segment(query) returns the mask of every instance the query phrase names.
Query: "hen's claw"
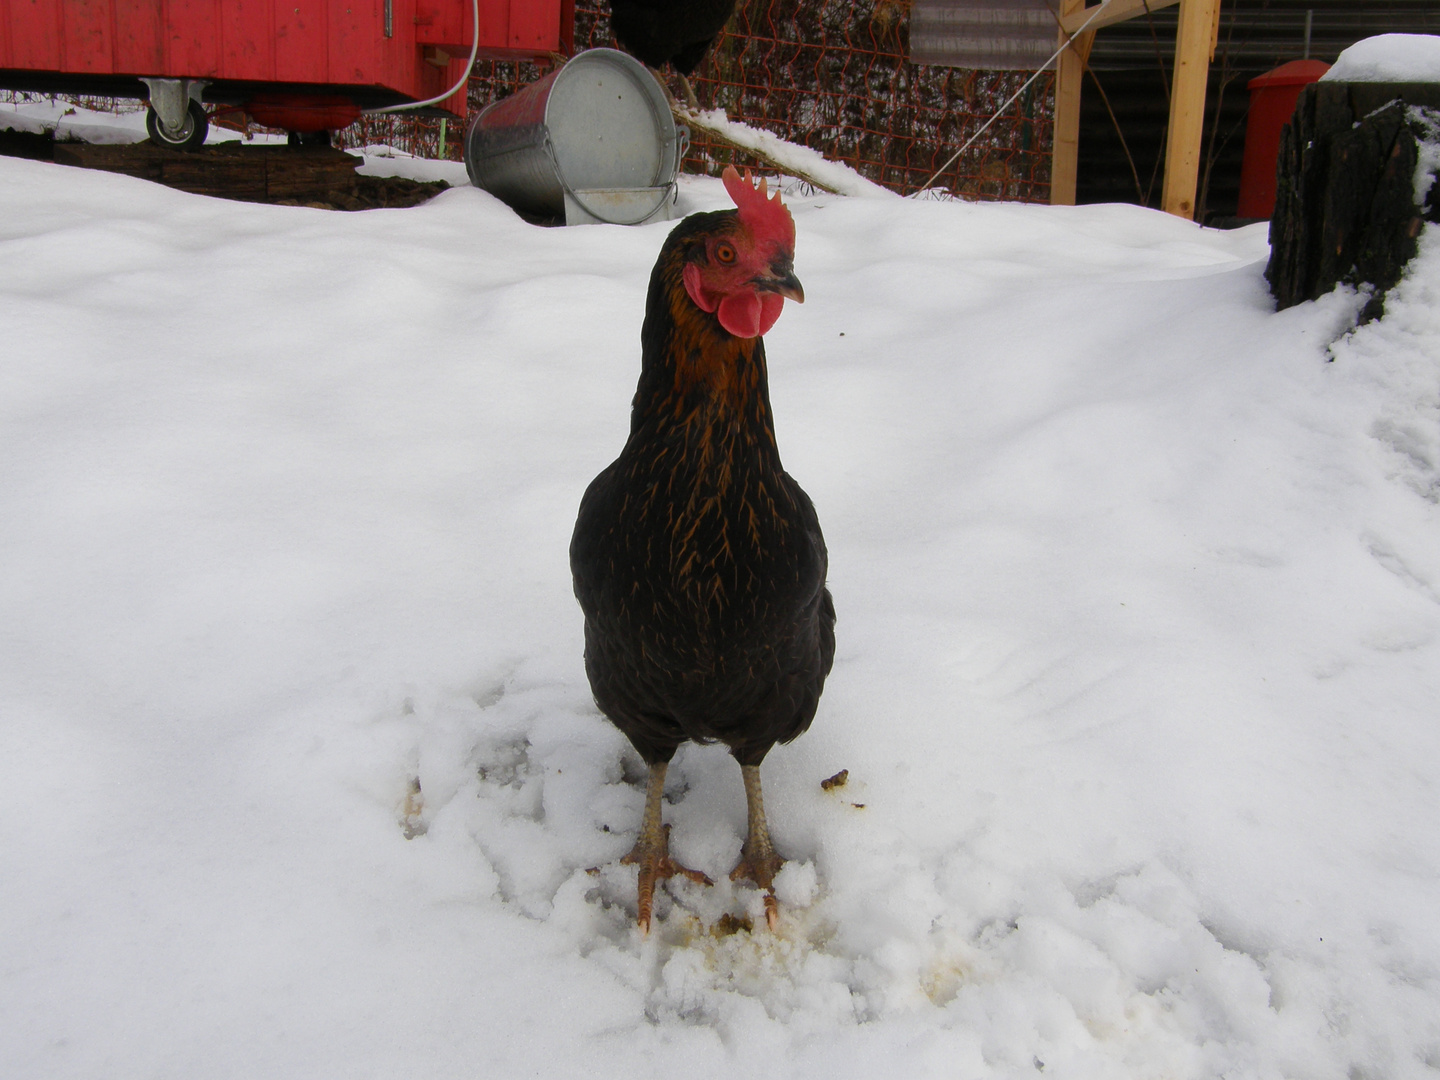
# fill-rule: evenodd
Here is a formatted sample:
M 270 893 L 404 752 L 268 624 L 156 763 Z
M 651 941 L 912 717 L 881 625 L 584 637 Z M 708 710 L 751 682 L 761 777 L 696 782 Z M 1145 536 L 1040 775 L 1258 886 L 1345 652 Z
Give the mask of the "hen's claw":
M 753 855 L 743 850 L 741 860 L 730 873 L 731 881 L 748 880 L 762 891 L 767 925 L 773 933 L 778 922 L 778 902 L 774 894 L 773 881 L 785 861 L 772 851 L 767 855 Z
M 639 866 L 638 891 L 638 926 L 647 935 L 650 927 L 655 887 L 658 881 L 677 875 L 683 876 L 699 884 L 712 885 L 712 881 L 705 873 L 682 866 L 669 856 L 668 848 L 669 825 L 664 825 L 660 835 L 660 841 L 656 844 L 646 844 L 643 834 L 631 851 L 621 859 L 622 864 L 634 864 Z

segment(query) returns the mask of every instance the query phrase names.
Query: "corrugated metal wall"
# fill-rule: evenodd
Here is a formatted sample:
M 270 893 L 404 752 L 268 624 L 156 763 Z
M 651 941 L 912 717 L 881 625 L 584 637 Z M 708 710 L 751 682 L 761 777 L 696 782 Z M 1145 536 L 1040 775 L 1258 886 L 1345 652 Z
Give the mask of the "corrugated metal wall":
M 909 30 L 910 60 L 918 65 L 940 65 L 985 70 L 1036 70 L 1046 66 L 1056 47 L 1056 17 L 1047 0 L 914 0 L 910 9 Z
M 1440 34 L 1440 5 L 1434 0 L 1330 0 L 1222 0 L 1219 42 L 1210 74 L 1199 208 L 1204 220 L 1214 223 L 1235 215 L 1249 95 L 1245 83 L 1282 63 L 1305 57 L 1307 11 L 1310 15 L 1310 57 L 1333 63 L 1340 51 L 1361 38 L 1388 32 Z M 1081 203 L 1117 201 L 1157 206 L 1162 182 L 1161 173 L 1178 8 L 1172 7 L 1099 31 L 1089 62 L 1104 92 L 1087 75 L 1082 96 L 1082 122 L 1077 199 Z M 1106 106 L 1107 98 L 1134 163 L 1133 172 Z

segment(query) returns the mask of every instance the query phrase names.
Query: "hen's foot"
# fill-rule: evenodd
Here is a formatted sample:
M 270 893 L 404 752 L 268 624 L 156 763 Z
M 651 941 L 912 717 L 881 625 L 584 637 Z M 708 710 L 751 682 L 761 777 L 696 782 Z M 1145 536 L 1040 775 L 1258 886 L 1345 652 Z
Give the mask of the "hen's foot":
M 713 884 L 710 878 L 702 872 L 684 867 L 671 858 L 668 852 L 669 825 L 665 825 L 661 831 L 658 843 L 647 843 L 643 834 L 631 851 L 620 860 L 624 864 L 634 864 L 639 866 L 638 891 L 638 923 L 643 933 L 648 934 L 652 915 L 654 891 L 658 881 L 680 874 L 697 883 L 707 885 Z
M 785 861 L 771 850 L 766 854 L 753 854 L 745 849 L 739 862 L 731 872 L 730 877 L 732 881 L 748 880 L 763 892 L 766 921 L 771 931 L 775 931 L 778 921 L 778 903 L 774 893 L 773 882 Z

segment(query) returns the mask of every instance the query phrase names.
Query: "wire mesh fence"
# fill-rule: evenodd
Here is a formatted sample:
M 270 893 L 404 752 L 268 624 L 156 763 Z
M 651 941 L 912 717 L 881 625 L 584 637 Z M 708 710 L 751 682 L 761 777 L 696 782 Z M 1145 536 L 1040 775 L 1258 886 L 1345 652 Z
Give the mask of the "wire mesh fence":
M 332 136 L 333 145 L 343 148 L 356 149 L 369 146 L 384 145 L 418 157 L 448 160 L 462 160 L 463 124 L 434 118 L 401 114 L 362 115 L 356 122 Z
M 850 165 L 866 177 L 905 195 L 919 189 L 1023 84 L 1029 72 L 981 71 L 913 64 L 908 60 L 909 0 L 743 0 L 691 83 L 703 107 L 724 109 L 730 118 L 764 129 Z M 1044 75 L 953 165 L 936 180 L 936 187 L 972 197 L 1048 201 L 1053 112 L 1053 76 Z M 609 44 L 608 5 L 602 0 L 576 0 L 576 47 Z M 708 168 L 730 159 L 731 151 L 697 137 L 689 164 Z
M 850 165 L 863 175 L 904 195 L 916 191 L 1021 88 L 1029 73 L 1021 71 L 980 71 L 910 63 L 907 55 L 911 0 L 743 0 L 691 82 L 703 108 L 723 108 L 730 119 L 763 129 Z M 1054 88 L 1053 74 L 1046 73 L 1024 92 L 968 150 L 935 180 L 934 190 L 971 198 L 1046 202 L 1049 197 Z M 341 145 L 356 146 L 383 142 L 417 155 L 460 158 L 463 131 L 434 119 L 390 116 L 365 117 L 340 135 Z M 550 70 L 549 64 L 484 61 L 477 63 L 470 84 L 470 105 L 474 111 L 529 84 Z M 575 48 L 614 46 L 607 0 L 575 0 Z M 744 153 L 697 133 L 684 167 L 691 172 L 714 172 L 725 163 L 751 164 Z

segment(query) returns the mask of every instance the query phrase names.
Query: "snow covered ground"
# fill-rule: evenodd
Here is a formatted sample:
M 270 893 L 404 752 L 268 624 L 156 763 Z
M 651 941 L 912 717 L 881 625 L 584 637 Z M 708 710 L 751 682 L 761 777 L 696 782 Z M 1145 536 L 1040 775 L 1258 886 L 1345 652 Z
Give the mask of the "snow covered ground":
M 113 111 L 96 110 L 60 97 L 47 95 L 18 93 L 9 96 L 14 98 L 0 103 L 0 130 L 8 129 L 35 133 L 52 132 L 58 141 L 80 141 L 96 144 L 125 144 L 142 142 L 147 138 L 145 102 L 120 100 Z M 212 125 L 206 137 L 206 143 L 244 141 L 257 144 L 286 142 L 286 136 L 258 132 L 248 139 L 236 131 Z
M 1275 314 L 1263 283 L 1265 227 L 1218 233 L 1136 207 L 1057 208 L 819 197 L 794 201 L 804 306 L 789 306 L 768 340 L 777 428 L 787 466 L 815 498 L 831 550 L 840 652 L 812 731 L 764 763 L 772 830 L 785 856 L 780 932 L 727 932 L 759 899 L 727 881 L 745 824 L 739 772 L 721 747 L 687 747 L 670 773 L 674 852 L 720 883 L 669 887 L 648 940 L 633 928 L 634 868 L 618 866 L 641 816 L 640 762 L 591 704 L 565 554 L 579 495 L 626 435 L 647 277 L 668 226 L 531 228 L 486 193 L 461 186 L 416 209 L 344 213 L 215 201 L 104 173 L 0 158 L 0 1057 L 13 1077 L 868 1077 L 1421 1078 L 1440 1072 L 1440 239 L 1433 225 L 1380 322 L 1352 329 L 1361 298 L 1346 292 Z M 689 179 L 682 210 L 725 206 L 718 181 Z

